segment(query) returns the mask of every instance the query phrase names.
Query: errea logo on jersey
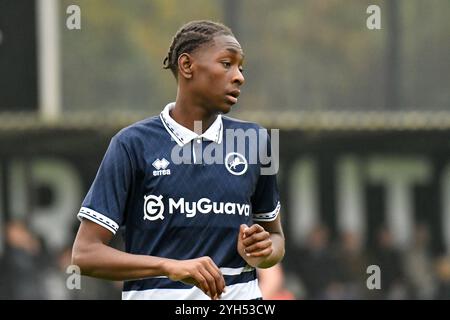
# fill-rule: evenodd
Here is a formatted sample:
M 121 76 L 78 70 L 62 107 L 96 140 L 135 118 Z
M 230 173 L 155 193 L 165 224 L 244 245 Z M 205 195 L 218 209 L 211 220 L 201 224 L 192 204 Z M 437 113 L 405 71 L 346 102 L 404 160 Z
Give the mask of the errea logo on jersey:
M 166 169 L 170 163 L 169 161 L 164 158 L 161 159 L 161 161 L 158 157 L 152 164 L 153 166 L 156 170 L 153 171 L 153 176 L 169 175 L 171 174 L 170 169 Z
M 175 211 L 181 214 L 185 214 L 186 218 L 193 218 L 197 213 L 206 214 L 221 214 L 232 215 L 249 216 L 250 212 L 250 204 L 243 204 L 228 202 L 215 202 L 207 198 L 202 198 L 197 201 L 189 202 L 182 198 L 176 200 L 169 197 L 168 202 L 167 214 L 173 215 Z M 144 215 L 143 219 L 153 221 L 160 219 L 161 220 L 165 219 L 163 215 L 165 206 L 162 200 L 164 196 L 147 195 L 149 196 L 144 196 Z

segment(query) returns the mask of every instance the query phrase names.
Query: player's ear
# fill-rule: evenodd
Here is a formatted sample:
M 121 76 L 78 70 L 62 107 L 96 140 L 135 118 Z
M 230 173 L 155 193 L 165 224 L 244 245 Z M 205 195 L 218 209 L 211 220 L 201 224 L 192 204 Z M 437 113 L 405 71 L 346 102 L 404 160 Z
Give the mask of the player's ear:
M 191 79 L 192 77 L 192 61 L 193 63 L 192 55 L 191 57 L 188 53 L 184 53 L 179 56 L 178 61 L 178 69 L 180 76 L 185 78 L 186 79 Z

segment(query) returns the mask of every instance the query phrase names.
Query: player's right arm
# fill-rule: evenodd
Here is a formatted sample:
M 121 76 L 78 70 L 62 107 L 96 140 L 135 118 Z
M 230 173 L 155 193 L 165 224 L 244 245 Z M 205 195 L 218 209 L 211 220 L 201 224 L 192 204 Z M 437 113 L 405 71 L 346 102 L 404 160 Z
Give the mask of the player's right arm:
M 81 223 L 73 246 L 72 257 L 72 264 L 77 265 L 81 270 L 81 274 L 111 280 L 129 280 L 138 279 L 156 276 L 166 276 L 174 281 L 181 281 L 198 287 L 205 293 L 213 299 L 220 297 L 225 288 L 225 282 L 222 273 L 210 257 L 202 257 L 189 260 L 177 260 L 145 255 L 130 254 L 108 246 L 113 235 L 110 231 L 95 223 L 84 218 Z

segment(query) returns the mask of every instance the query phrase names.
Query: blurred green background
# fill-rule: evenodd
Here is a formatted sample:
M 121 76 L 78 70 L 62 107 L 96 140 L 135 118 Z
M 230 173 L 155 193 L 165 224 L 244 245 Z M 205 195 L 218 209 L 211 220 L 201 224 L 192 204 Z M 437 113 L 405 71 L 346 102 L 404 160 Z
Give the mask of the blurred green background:
M 82 30 L 78 32 L 62 29 L 63 111 L 99 110 L 111 112 L 117 110 L 136 111 L 150 113 L 158 112 L 166 102 L 174 97 L 176 88 L 172 75 L 161 70 L 163 60 L 176 30 L 189 20 L 206 18 L 227 23 L 232 29 L 246 52 L 245 71 L 246 83 L 237 113 L 241 111 L 271 112 L 309 110 L 314 111 L 335 110 L 441 110 L 447 108 L 450 95 L 448 88 L 450 80 L 449 2 L 439 0 L 432 3 L 418 0 L 388 1 L 333 0 L 319 1 L 200 1 L 195 0 L 185 4 L 179 1 L 76 1 L 82 10 Z M 371 4 L 379 4 L 382 15 L 382 30 L 370 30 L 366 28 L 366 8 Z M 62 18 L 67 6 L 76 2 L 63 0 L 60 8 Z

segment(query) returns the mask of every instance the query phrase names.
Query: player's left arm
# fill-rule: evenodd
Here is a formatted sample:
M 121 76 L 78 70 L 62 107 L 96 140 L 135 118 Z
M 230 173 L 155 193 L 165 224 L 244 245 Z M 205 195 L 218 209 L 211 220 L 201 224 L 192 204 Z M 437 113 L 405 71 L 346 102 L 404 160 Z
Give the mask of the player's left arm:
M 250 226 L 245 225 L 241 225 L 238 240 L 238 252 L 247 263 L 253 267 L 266 268 L 272 267 L 283 259 L 285 252 L 285 241 L 279 213 L 274 221 L 259 222 Z

